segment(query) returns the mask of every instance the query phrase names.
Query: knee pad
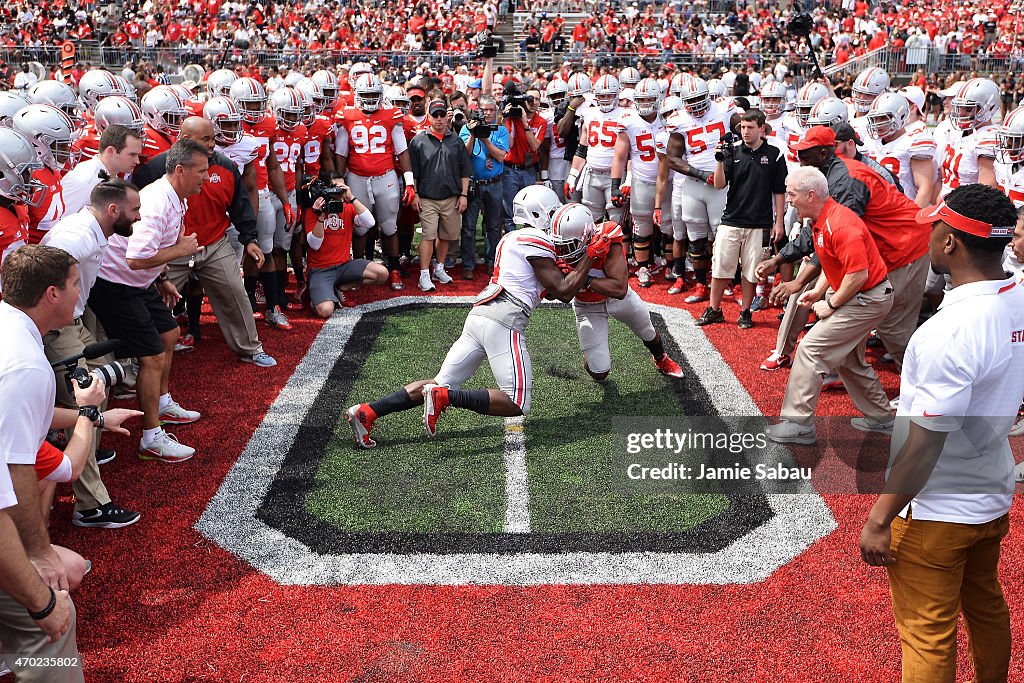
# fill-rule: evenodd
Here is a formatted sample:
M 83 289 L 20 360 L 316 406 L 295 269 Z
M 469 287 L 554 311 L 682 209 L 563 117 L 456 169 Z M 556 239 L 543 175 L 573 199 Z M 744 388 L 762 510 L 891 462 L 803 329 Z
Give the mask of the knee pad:
M 649 250 L 651 246 L 651 240 L 647 237 L 643 238 L 637 237 L 632 241 L 634 251 L 639 250 Z
M 707 259 L 707 238 L 700 238 L 702 239 L 690 240 L 687 250 L 687 255 L 694 261 Z

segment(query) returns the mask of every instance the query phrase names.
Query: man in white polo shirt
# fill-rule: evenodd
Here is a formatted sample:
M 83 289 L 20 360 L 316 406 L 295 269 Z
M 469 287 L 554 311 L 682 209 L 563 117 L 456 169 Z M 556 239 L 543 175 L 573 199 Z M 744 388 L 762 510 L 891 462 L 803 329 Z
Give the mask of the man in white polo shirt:
M 1001 541 L 1009 529 L 1009 512 L 1014 492 L 1014 461 L 1007 435 L 1024 395 L 1024 288 L 1002 271 L 1001 260 L 1017 220 L 1013 203 L 995 188 L 973 183 L 952 190 L 938 206 L 921 210 L 917 220 L 933 224 L 928 254 L 934 271 L 951 276 L 953 288 L 947 292 L 937 314 L 918 329 L 911 339 L 902 368 L 901 391 L 885 493 L 875 502 L 861 535 L 861 556 L 868 564 L 887 567 L 895 620 L 901 638 L 903 681 L 956 681 L 957 622 L 962 612 L 970 635 L 970 652 L 976 681 L 1007 681 L 1011 647 L 1010 616 L 997 575 Z
M 181 296 L 164 274 L 165 265 L 176 258 L 189 257 L 201 250 L 195 234 L 183 235 L 186 198 L 198 194 L 207 180 L 209 164 L 206 148 L 193 140 L 180 140 L 167 152 L 166 175 L 140 191 L 141 216 L 129 238 L 115 235 L 110 238 L 98 276 L 89 297 L 89 304 L 110 339 L 120 339 L 122 351 L 139 359 L 137 387 L 139 407 L 144 413 L 140 458 L 179 463 L 192 457 L 196 450 L 182 444 L 161 428 L 161 424 L 188 424 L 201 418 L 198 412 L 185 410 L 172 399 L 169 388 L 169 378 L 174 346 L 179 336 L 179 328 L 170 310 Z
M 97 156 L 76 165 L 62 180 L 62 194 L 65 206 L 64 215 L 76 213 L 89 204 L 91 189 L 106 178 L 129 176 L 139 163 L 139 156 L 143 148 L 143 141 L 137 132 L 118 124 L 112 124 L 105 129 L 100 137 L 99 146 L 100 152 Z
M 5 656 L 18 681 L 83 681 L 81 668 L 24 667 L 12 654 L 32 655 L 42 661 L 58 657 L 77 657 L 74 605 L 68 596 L 66 571 L 50 543 L 42 516 L 34 463 L 54 414 L 54 377 L 43 351 L 42 332 L 68 325 L 77 302 L 79 274 L 73 257 L 61 250 L 39 245 L 27 245 L 10 254 L 1 267 L 6 286 L 0 314 L 0 413 L 0 498 L 0 581 L 5 588 L 0 593 L 0 656 Z
M 132 224 L 140 218 L 140 196 L 134 186 L 114 177 L 93 187 L 89 205 L 76 213 L 66 215 L 50 230 L 45 233 L 40 243 L 65 250 L 77 260 L 81 278 L 79 298 L 74 311 L 74 319 L 70 325 L 48 332 L 44 337 L 45 352 L 50 361 L 80 355 L 86 346 L 97 341 L 84 316 L 88 299 L 99 272 L 110 235 L 129 237 L 132 232 Z M 140 517 L 138 512 L 121 508 L 112 502 L 100 475 L 95 452 L 100 437 L 97 432 L 81 475 L 72 485 L 76 497 L 73 525 L 100 528 L 120 528 L 137 522 Z M 62 406 L 75 407 L 75 397 L 68 392 L 64 370 L 57 372 L 57 401 Z M 108 356 L 91 361 L 79 360 L 79 366 L 93 368 L 109 362 L 112 358 Z

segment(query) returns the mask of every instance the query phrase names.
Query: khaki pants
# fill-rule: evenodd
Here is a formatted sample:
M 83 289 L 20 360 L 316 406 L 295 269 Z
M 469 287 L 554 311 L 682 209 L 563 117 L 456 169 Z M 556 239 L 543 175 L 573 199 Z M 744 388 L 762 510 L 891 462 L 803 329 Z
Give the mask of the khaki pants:
M 956 682 L 957 622 L 962 611 L 966 623 L 975 683 L 1004 683 L 1008 680 L 1011 640 L 1009 613 L 998 578 L 1000 543 L 1009 530 L 1009 515 L 987 523 L 974 525 L 912 519 L 912 515 L 905 519 L 893 519 L 891 548 L 897 562 L 887 568 L 896 626 L 900 634 L 902 649 L 902 682 L 907 683 L 952 683 Z
M 95 430 L 91 450 L 80 477 L 71 484 L 76 497 L 75 510 L 90 510 L 109 503 L 111 499 L 101 477 L 95 455 L 102 430 Z M 84 347 L 97 341 L 92 332 L 85 326 L 81 318 L 60 330 L 48 332 L 44 339 L 44 350 L 49 361 L 81 354 Z M 75 396 L 68 392 L 64 371 L 55 369 L 56 381 L 56 399 L 59 405 L 68 408 L 76 408 Z M 77 366 L 92 369 L 114 361 L 112 354 L 101 358 L 88 361 L 81 358 Z M 106 409 L 106 401 L 100 407 L 101 411 Z M 69 439 L 73 429 L 67 431 Z
M 926 254 L 907 265 L 889 272 L 888 278 L 894 290 L 893 304 L 889 314 L 877 325 L 877 332 L 887 351 L 893 358 L 899 368 L 901 368 L 906 349 L 910 339 L 916 329 L 929 271 L 929 260 Z
M 809 320 L 810 309 L 798 305 L 799 298 L 816 284 L 816 278 L 789 297 L 777 336 L 776 352 L 782 355 L 791 355 L 796 346 L 797 340 Z
M 250 303 L 245 291 L 234 252 L 227 237 L 222 237 L 195 255 L 195 263 L 192 270 L 203 286 L 226 342 L 235 353 L 241 356 L 250 356 L 264 351 L 258 337 Z M 181 294 L 189 279 L 190 270 L 188 266 L 190 256 L 170 261 L 166 274 Z
M 82 668 L 55 668 L 18 666 L 16 660 L 18 656 L 40 658 L 80 658 L 76 643 L 76 608 L 71 603 L 71 624 L 64 636 L 54 643 L 48 643 L 48 638 L 30 617 L 24 608 L 6 593 L 0 592 L 0 652 L 14 673 L 17 683 L 76 683 L 84 681 Z
M 811 329 L 797 348 L 780 416 L 798 423 L 810 423 L 821 391 L 823 376 L 836 369 L 857 409 L 870 418 L 887 419 L 891 412 L 888 406 L 888 399 L 875 373 L 865 359 L 865 341 L 870 332 L 891 310 L 893 296 L 888 280 L 855 296 Z M 826 298 L 835 293 L 829 288 Z

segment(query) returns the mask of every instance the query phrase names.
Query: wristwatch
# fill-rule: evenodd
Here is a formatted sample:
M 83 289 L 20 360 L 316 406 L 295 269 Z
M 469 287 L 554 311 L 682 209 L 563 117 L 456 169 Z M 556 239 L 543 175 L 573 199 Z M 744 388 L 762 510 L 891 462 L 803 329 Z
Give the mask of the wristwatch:
M 839 307 L 834 306 L 831 301 L 830 298 L 826 297 L 825 301 L 828 306 L 832 311 L 836 311 Z
M 79 407 L 79 416 L 83 416 L 90 420 L 98 428 L 103 428 L 104 424 L 104 418 L 98 407 L 94 405 L 88 405 Z

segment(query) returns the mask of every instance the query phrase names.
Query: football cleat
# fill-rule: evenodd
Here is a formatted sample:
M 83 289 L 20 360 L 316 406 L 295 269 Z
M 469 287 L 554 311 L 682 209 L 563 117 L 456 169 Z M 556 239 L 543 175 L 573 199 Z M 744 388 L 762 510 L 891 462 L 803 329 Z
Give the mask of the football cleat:
M 674 281 L 673 285 L 669 288 L 667 293 L 671 295 L 679 294 L 687 290 L 687 286 L 684 277 L 677 277 Z
M 356 444 L 362 448 L 374 448 L 378 445 L 370 436 L 376 416 L 368 404 L 364 403 L 351 406 L 346 412 L 346 417 L 351 427 Z
M 424 405 L 423 423 L 426 432 L 431 438 L 436 436 L 438 418 L 446 410 L 449 405 L 448 392 L 448 385 L 427 384 L 423 389 Z
M 389 284 L 390 288 L 394 291 L 400 291 L 404 289 L 404 285 L 401 279 L 401 273 L 397 270 L 392 270 L 389 277 Z
M 652 286 L 652 278 L 650 269 L 646 266 L 641 266 L 636 272 L 638 285 L 646 288 Z
M 698 283 L 695 287 L 693 293 L 684 300 L 684 302 L 689 304 L 707 301 L 709 297 L 708 287 L 702 283 Z
M 668 377 L 681 378 L 684 376 L 681 366 L 666 354 L 659 360 L 652 357 L 652 360 L 660 372 Z

